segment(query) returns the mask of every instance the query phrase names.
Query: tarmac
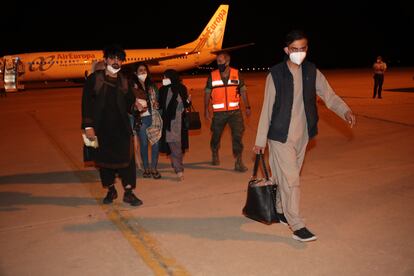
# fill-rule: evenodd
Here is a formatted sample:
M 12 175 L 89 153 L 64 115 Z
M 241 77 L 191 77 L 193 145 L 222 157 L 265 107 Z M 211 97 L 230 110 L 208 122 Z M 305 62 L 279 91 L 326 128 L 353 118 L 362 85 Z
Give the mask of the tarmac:
M 83 165 L 80 126 L 81 86 L 62 88 L 52 86 L 47 89 L 32 88 L 0 99 L 0 275 L 403 275 L 414 276 L 414 68 L 390 68 L 385 77 L 383 99 L 372 99 L 373 78 L 370 70 L 322 70 L 333 88 L 357 114 L 357 125 L 352 129 L 319 101 L 319 135 L 309 145 L 301 177 L 301 211 L 309 229 L 318 236 L 318 241 L 303 243 L 293 240 L 289 227 L 279 224 L 265 225 L 244 217 L 241 212 L 246 199 L 246 190 L 253 163 L 253 149 L 263 96 L 265 73 L 244 73 L 253 114 L 246 121 L 244 160 L 249 169 L 246 173 L 235 173 L 229 128 L 223 134 L 220 154 L 221 166 L 210 166 L 209 122 L 203 120 L 201 131 L 191 131 L 190 149 L 185 155 L 185 181 L 178 182 L 166 156 L 160 155 L 161 180 L 145 179 L 139 173 L 136 193 L 145 203 L 138 208 L 123 204 L 121 183 L 115 183 L 121 195 L 111 207 L 101 204 L 106 191 L 101 188 L 97 170 Z M 196 108 L 203 115 L 203 92 L 206 76 L 184 78 Z

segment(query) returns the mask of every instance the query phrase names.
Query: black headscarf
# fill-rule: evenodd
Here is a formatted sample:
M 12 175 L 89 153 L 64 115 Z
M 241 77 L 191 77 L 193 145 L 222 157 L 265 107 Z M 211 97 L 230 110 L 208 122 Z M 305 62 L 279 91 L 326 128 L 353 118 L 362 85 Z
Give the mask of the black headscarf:
M 175 119 L 178 103 L 177 98 L 179 94 L 183 102 L 184 107 L 187 108 L 189 103 L 187 102 L 188 96 L 187 88 L 181 83 L 181 80 L 177 71 L 172 69 L 167 69 L 164 73 L 164 77 L 171 79 L 171 84 L 167 86 L 163 86 L 160 90 L 161 98 L 160 103 L 163 110 L 163 118 L 164 124 L 167 130 L 171 131 L 171 121 Z M 167 96 L 168 92 L 168 88 L 171 88 L 173 94 L 169 103 L 167 107 L 166 105 Z

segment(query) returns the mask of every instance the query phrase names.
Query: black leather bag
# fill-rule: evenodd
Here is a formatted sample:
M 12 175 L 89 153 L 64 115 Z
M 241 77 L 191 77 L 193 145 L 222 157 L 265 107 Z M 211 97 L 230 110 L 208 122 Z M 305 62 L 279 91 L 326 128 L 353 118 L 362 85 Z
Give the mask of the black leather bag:
M 201 122 L 199 112 L 195 110 L 195 109 L 191 102 L 189 110 L 186 113 L 186 125 L 188 130 L 196 130 L 201 129 Z
M 257 153 L 252 176 L 248 184 L 247 197 L 245 205 L 243 209 L 243 214 L 247 217 L 253 220 L 258 221 L 265 224 L 270 224 L 279 222 L 276 212 L 276 197 L 277 185 L 270 180 L 269 176 L 264 159 L 263 154 L 258 154 Z M 259 166 L 261 164 L 265 177 L 261 179 L 257 179 L 257 173 Z

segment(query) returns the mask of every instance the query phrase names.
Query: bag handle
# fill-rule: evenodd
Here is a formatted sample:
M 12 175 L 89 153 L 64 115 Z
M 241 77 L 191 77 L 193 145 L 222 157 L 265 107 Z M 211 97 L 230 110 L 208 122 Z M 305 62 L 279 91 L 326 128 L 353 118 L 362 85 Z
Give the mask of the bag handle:
M 265 162 L 264 158 L 264 154 L 262 153 L 258 153 L 260 154 L 256 154 L 256 156 L 253 171 L 252 179 L 256 179 L 257 178 L 257 174 L 259 166 L 260 163 L 263 170 L 266 180 L 269 180 L 269 175 Z
M 191 101 L 188 109 L 188 111 L 192 111 L 192 109 L 195 113 L 196 111 L 196 110 L 193 105 Z

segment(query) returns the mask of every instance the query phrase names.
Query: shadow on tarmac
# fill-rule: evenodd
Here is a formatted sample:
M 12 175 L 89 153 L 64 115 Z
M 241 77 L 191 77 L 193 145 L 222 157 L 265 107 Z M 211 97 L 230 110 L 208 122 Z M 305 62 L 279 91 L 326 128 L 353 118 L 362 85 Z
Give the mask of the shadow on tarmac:
M 90 197 L 64 197 L 42 196 L 34 196 L 30 193 L 20 192 L 0 192 L 0 211 L 11 211 L 22 210 L 23 208 L 15 207 L 18 206 L 27 207 L 30 205 L 52 205 L 73 207 L 77 207 L 87 205 L 97 205 L 96 200 Z
M 395 92 L 399 92 L 414 93 L 414 87 L 404 87 L 402 88 L 397 88 L 389 89 L 385 89 L 382 91 Z
M 132 227 L 137 224 L 144 227 L 150 233 L 164 233 L 189 236 L 198 239 L 206 239 L 216 241 L 224 241 L 228 240 L 235 241 L 259 241 L 277 243 L 284 243 L 296 249 L 304 249 L 307 247 L 305 243 L 300 243 L 294 240 L 289 236 L 285 237 L 272 234 L 254 232 L 250 231 L 246 231 L 241 229 L 251 221 L 243 217 L 207 217 L 205 218 L 141 218 L 129 219 L 129 225 Z M 76 224 L 64 226 L 65 231 L 72 232 L 87 232 L 115 230 L 107 221 L 98 221 L 98 222 L 87 224 Z M 281 224 L 280 227 L 287 227 Z M 137 233 L 141 232 L 138 228 Z
M 69 183 L 78 184 L 83 184 L 79 180 L 75 175 L 75 173 L 78 175 L 84 175 L 90 177 L 92 172 L 95 177 L 95 181 L 99 181 L 99 177 L 95 170 L 81 170 L 79 171 L 63 171 L 32 173 L 19 174 L 7 175 L 0 176 L 0 185 L 9 184 L 65 184 Z
M 99 174 L 98 174 L 97 170 L 93 169 L 91 170 L 67 171 L 43 172 L 38 172 L 19 174 L 6 175 L 0 176 L 0 185 L 11 184 L 65 184 L 69 183 L 76 184 L 82 184 L 77 176 L 82 175 L 89 178 L 92 174 L 94 178 L 90 181 L 100 182 Z M 233 168 L 224 168 L 217 166 L 211 166 L 209 161 L 201 162 L 185 163 L 184 160 L 184 165 L 185 169 L 204 170 L 221 171 L 225 171 L 234 172 Z M 173 173 L 173 169 L 172 169 L 170 164 L 166 163 L 160 163 L 158 167 L 161 173 L 166 173 L 170 172 Z M 164 177 L 163 175 L 163 179 L 176 179 L 173 177 Z

